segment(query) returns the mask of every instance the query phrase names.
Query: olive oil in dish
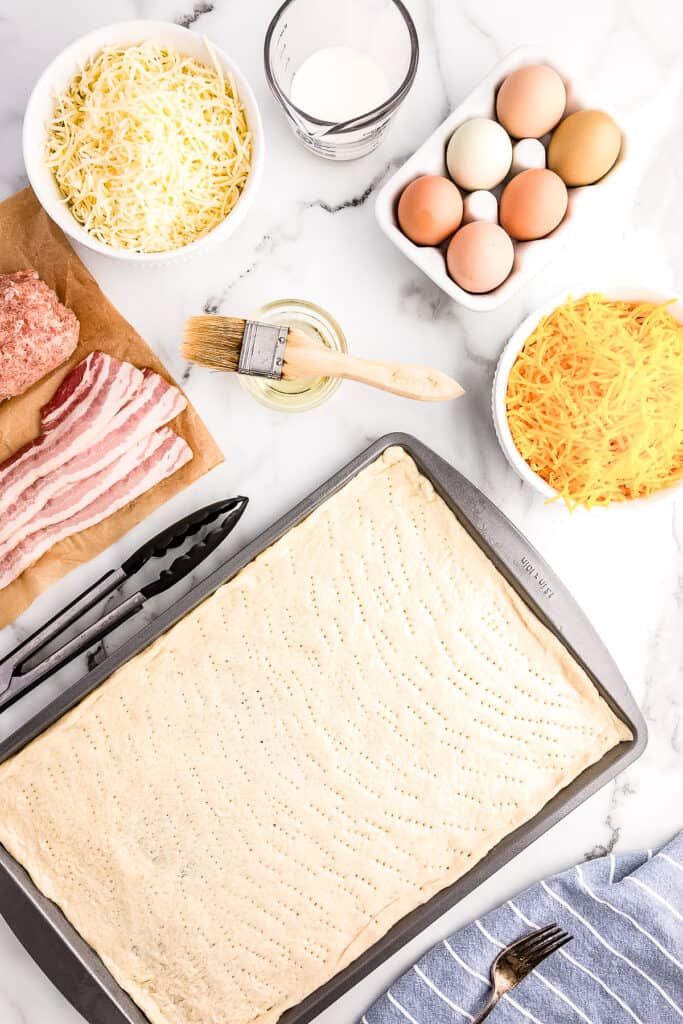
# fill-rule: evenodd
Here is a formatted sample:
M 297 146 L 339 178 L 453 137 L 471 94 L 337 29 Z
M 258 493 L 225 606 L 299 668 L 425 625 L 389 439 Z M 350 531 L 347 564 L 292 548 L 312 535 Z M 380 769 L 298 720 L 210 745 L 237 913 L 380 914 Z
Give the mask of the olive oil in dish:
M 341 378 L 317 377 L 292 380 L 272 380 L 264 378 L 239 375 L 239 380 L 243 388 L 261 404 L 279 412 L 303 412 L 319 406 L 335 393 L 341 382 Z M 282 324 L 301 331 L 332 350 L 343 353 L 348 351 L 346 339 L 341 327 L 333 317 L 319 306 L 301 299 L 282 299 L 272 301 L 254 312 L 254 319 L 267 323 Z

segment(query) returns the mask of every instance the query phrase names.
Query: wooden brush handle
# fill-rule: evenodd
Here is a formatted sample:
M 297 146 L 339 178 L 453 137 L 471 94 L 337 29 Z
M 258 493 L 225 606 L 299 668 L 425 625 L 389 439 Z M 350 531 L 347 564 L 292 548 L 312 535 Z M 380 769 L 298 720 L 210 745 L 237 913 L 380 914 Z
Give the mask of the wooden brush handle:
M 287 379 L 328 376 L 355 380 L 408 398 L 425 401 L 442 401 L 456 399 L 465 392 L 455 380 L 439 370 L 410 364 L 366 360 L 336 352 L 298 331 L 290 329 L 285 350 L 283 376 Z

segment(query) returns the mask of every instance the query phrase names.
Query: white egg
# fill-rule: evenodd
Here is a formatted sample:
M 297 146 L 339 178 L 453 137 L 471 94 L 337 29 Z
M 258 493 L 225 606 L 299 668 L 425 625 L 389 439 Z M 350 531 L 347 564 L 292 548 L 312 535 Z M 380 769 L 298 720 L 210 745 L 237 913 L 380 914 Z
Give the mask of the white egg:
M 463 215 L 462 220 L 463 224 L 479 221 L 498 223 L 498 205 L 496 197 L 492 192 L 484 190 L 477 190 L 464 197 L 463 204 Z
M 524 138 L 515 143 L 512 150 L 512 160 L 511 173 L 515 175 L 530 169 L 544 169 L 546 165 L 546 151 L 542 142 L 534 138 Z
M 446 160 L 450 176 L 457 184 L 468 191 L 492 189 L 504 179 L 510 169 L 512 158 L 512 143 L 505 129 L 497 122 L 487 118 L 475 118 L 460 125 L 452 135 L 447 147 Z

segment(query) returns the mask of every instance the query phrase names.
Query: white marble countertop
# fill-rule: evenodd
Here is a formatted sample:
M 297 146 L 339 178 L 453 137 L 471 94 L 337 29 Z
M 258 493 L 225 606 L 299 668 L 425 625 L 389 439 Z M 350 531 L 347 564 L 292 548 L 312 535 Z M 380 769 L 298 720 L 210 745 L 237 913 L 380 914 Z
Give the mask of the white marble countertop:
M 328 1023 L 354 1020 L 390 981 L 434 941 L 542 876 L 598 852 L 659 844 L 682 827 L 683 709 L 683 496 L 633 508 L 569 516 L 561 507 L 547 506 L 510 471 L 496 443 L 489 410 L 493 368 L 503 343 L 526 312 L 560 290 L 624 279 L 683 293 L 683 214 L 680 168 L 683 157 L 680 56 L 683 9 L 677 0 L 577 0 L 570 6 L 533 0 L 407 0 L 421 35 L 421 63 L 415 85 L 380 151 L 356 163 L 332 165 L 308 154 L 296 143 L 265 84 L 261 43 L 276 1 L 100 0 L 96 3 L 0 0 L 0 195 L 6 196 L 26 184 L 20 149 L 21 119 L 30 88 L 48 60 L 76 36 L 112 21 L 135 17 L 173 19 L 204 33 L 235 57 L 254 88 L 263 113 L 267 140 L 266 174 L 259 199 L 243 226 L 227 244 L 177 268 L 141 270 L 83 253 L 103 289 L 180 377 L 225 451 L 226 463 L 97 559 L 43 596 L 0 641 L 3 650 L 162 525 L 213 496 L 241 492 L 252 498 L 248 512 L 229 546 L 234 551 L 375 438 L 394 429 L 412 432 L 454 464 L 503 509 L 548 559 L 582 604 L 614 655 L 643 710 L 650 730 L 649 747 L 640 761 L 559 824 L 322 1015 Z M 442 294 L 379 233 L 373 214 L 374 193 L 389 174 L 503 55 L 527 42 L 541 47 L 623 113 L 629 125 L 637 183 L 617 210 L 594 224 L 523 292 L 494 314 L 467 313 Z M 265 301 L 282 296 L 304 296 L 325 306 L 341 321 L 353 352 L 436 364 L 465 383 L 468 395 L 456 404 L 428 407 L 345 383 L 328 404 L 300 416 L 271 413 L 252 402 L 236 381 L 195 369 L 188 377 L 177 348 L 183 319 L 207 305 L 233 315 L 247 313 Z M 4 1024 L 74 1024 L 82 1019 L 58 994 L 0 920 L 0 1021 Z

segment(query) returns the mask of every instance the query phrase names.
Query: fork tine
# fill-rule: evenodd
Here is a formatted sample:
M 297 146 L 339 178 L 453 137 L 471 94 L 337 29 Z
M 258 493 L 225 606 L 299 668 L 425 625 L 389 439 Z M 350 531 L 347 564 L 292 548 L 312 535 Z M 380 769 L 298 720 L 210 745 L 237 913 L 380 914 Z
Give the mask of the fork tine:
M 544 941 L 551 936 L 555 936 L 562 931 L 557 924 L 551 924 L 535 931 L 521 939 L 512 945 L 511 949 L 517 956 L 526 956 L 532 948 L 540 942 Z
M 545 950 L 554 943 L 564 938 L 567 933 L 560 929 L 556 931 L 526 952 L 522 958 L 530 962 L 537 957 L 545 955 Z
M 551 923 L 526 934 L 511 944 L 517 947 L 523 947 L 553 930 L 557 929 L 559 926 L 555 923 Z
M 535 951 L 527 960 L 533 969 L 548 957 L 572 940 L 572 936 L 566 933 L 562 932 L 560 937 L 548 943 L 542 948 Z
M 537 937 L 523 946 L 521 950 L 517 949 L 515 951 L 516 955 L 522 958 L 528 957 L 540 946 L 551 940 L 556 939 L 562 935 L 562 930 L 558 927 L 550 930 L 544 934 Z

